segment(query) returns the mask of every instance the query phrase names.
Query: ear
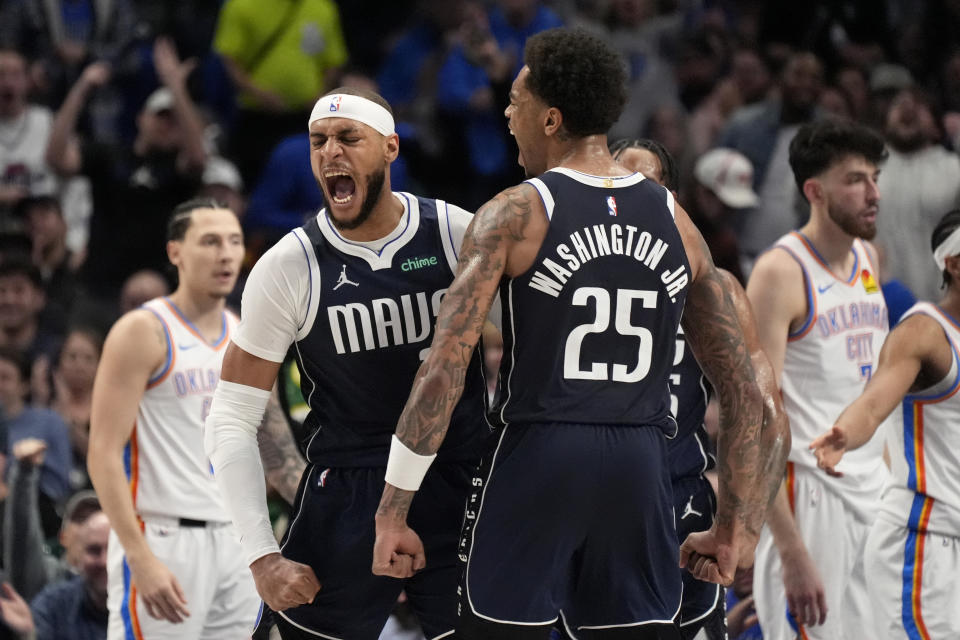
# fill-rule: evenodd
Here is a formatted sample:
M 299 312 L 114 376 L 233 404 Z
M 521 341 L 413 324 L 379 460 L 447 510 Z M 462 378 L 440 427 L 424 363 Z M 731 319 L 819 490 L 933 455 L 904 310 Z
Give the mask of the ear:
M 398 135 L 394 133 L 384 138 L 385 146 L 385 156 L 388 163 L 391 163 L 397 159 L 399 152 L 399 140 Z
M 807 199 L 812 205 L 815 202 L 823 202 L 824 198 L 824 191 L 822 183 L 816 178 L 808 178 L 803 184 L 802 192 Z
M 180 252 L 182 247 L 182 242 L 178 241 L 168 241 L 166 246 L 168 259 L 175 267 L 178 264 Z
M 544 133 L 548 136 L 556 135 L 562 126 L 563 120 L 562 113 L 555 107 L 549 107 L 544 114 Z
M 945 260 L 944 270 L 950 274 L 953 283 L 960 282 L 960 255 L 956 256 L 948 256 Z

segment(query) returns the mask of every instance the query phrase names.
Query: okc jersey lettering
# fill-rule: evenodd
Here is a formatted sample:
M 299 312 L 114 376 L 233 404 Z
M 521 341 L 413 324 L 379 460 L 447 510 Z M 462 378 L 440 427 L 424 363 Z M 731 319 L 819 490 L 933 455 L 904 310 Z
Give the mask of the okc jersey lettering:
M 848 331 L 857 330 L 869 327 L 887 330 L 888 323 L 886 306 L 878 302 L 861 302 L 835 306 L 817 315 L 817 325 L 821 335 L 825 338 Z
M 208 395 L 213 393 L 219 380 L 219 374 L 218 370 L 210 369 L 191 368 L 183 371 L 176 371 L 173 376 L 174 389 L 178 397 L 184 397 L 194 394 L 204 394 Z
M 344 354 L 348 346 L 351 353 L 421 342 L 430 338 L 432 320 L 438 313 L 440 302 L 447 289 L 443 288 L 432 293 L 428 307 L 427 293 L 406 294 L 400 297 L 399 302 L 391 298 L 377 298 L 368 303 L 360 302 L 330 306 L 327 310 L 332 339 L 338 354 Z M 347 335 L 347 345 L 344 344 L 343 334 Z
M 567 280 L 586 263 L 599 257 L 613 255 L 630 256 L 652 270 L 656 269 L 669 248 L 669 244 L 645 231 L 638 233 L 638 227 L 631 225 L 614 224 L 605 225 L 597 224 L 569 234 L 570 243 L 558 243 L 554 250 L 561 260 L 566 263 L 566 268 L 550 258 L 544 258 L 540 264 L 553 275 L 553 279 L 538 270 L 533 275 L 528 286 L 557 298 Z M 667 295 L 672 298 L 689 283 L 685 267 L 682 263 L 677 269 L 664 271 L 661 275 L 662 282 L 668 286 Z

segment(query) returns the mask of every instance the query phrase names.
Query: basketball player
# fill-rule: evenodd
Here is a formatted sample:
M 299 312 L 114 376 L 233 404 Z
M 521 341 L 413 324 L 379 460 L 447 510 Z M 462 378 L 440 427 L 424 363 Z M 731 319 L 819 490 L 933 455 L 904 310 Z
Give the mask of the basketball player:
M 785 452 L 761 445 L 761 397 L 732 304 L 695 228 L 665 188 L 617 165 L 607 150 L 606 132 L 623 109 L 625 94 L 622 63 L 605 42 L 582 31 L 554 28 L 527 40 L 524 66 L 513 83 L 506 115 L 519 147 L 519 162 L 533 179 L 503 192 L 479 210 L 465 236 L 456 278 L 442 302 L 434 341 L 418 374 L 392 444 L 384 492 L 378 512 L 373 571 L 400 576 L 432 561 L 406 519 L 414 493 L 444 437 L 487 311 L 502 280 L 505 317 L 503 425 L 497 449 L 468 506 L 462 552 L 467 559 L 462 590 L 458 638 L 546 638 L 562 609 L 565 622 L 578 637 L 675 638 L 681 591 L 665 436 L 675 434 L 667 385 L 683 303 L 686 336 L 720 394 L 724 423 L 720 445 L 720 486 L 716 524 L 708 531 L 690 535 L 680 555 L 698 575 L 729 584 L 737 563 L 748 558 Z
M 710 529 L 716 509 L 716 499 L 712 486 L 704 474 L 716 466 L 716 458 L 710 451 L 704 420 L 711 389 L 691 351 L 685 345 L 682 327 L 677 337 L 673 366 L 670 376 L 671 412 L 679 424 L 676 437 L 666 442 L 673 493 L 673 502 L 678 543 L 683 541 L 690 533 Z M 756 325 L 743 287 L 731 273 L 721 269 L 727 292 L 731 296 L 764 400 L 763 413 L 764 427 L 789 437 L 789 429 L 771 366 L 760 345 Z M 679 623 L 682 639 L 693 639 L 702 628 L 708 640 L 726 639 L 725 602 L 721 586 L 694 578 L 688 571 L 682 571 L 683 589 Z M 619 140 L 611 145 L 611 152 L 615 160 L 627 169 L 641 173 L 676 194 L 678 174 L 673 158 L 665 148 L 653 139 Z
M 472 358 L 465 379 L 468 389 L 454 416 L 451 435 L 424 486 L 425 498 L 409 514 L 424 532 L 432 563 L 406 582 L 370 573 L 374 517 L 383 485 L 390 440 L 414 376 L 428 348 L 440 300 L 451 283 L 460 243 L 472 215 L 446 202 L 391 191 L 389 170 L 399 146 L 390 106 L 375 92 L 340 88 L 318 100 L 309 119 L 312 169 L 328 204 L 317 216 L 279 241 L 255 265 L 244 292 L 242 322 L 227 351 L 208 426 L 206 445 L 233 519 L 242 534 L 243 555 L 252 570 L 259 593 L 273 611 L 283 638 L 323 638 L 376 639 L 403 589 L 427 636 L 433 638 L 451 633 L 456 620 L 457 544 L 466 500 L 482 442 L 490 432 L 485 419 L 486 390 L 478 357 Z M 279 368 L 292 344 L 310 411 L 306 419 L 308 467 L 302 481 L 288 533 L 279 549 L 268 526 L 254 432 Z
M 875 623 L 876 639 L 960 638 L 960 609 L 953 583 L 960 569 L 960 446 L 960 407 L 958 362 L 960 350 L 960 209 L 945 214 L 932 233 L 931 243 L 937 265 L 943 273 L 946 290 L 938 305 L 925 302 L 916 303 L 887 337 L 880 352 L 878 368 L 862 394 L 840 415 L 832 429 L 810 443 L 820 467 L 835 475 L 841 458 L 873 439 L 882 422 L 900 405 L 903 419 L 888 422 L 897 428 L 886 430 L 894 479 L 884 491 L 877 517 L 868 535 L 865 550 L 867 587 Z
M 155 299 L 121 317 L 108 335 L 94 385 L 88 465 L 90 476 L 113 530 L 108 548 L 108 637 L 112 640 L 135 638 L 175 638 L 234 639 L 250 635 L 260 603 L 202 447 L 201 431 L 219 375 L 225 346 L 236 326 L 236 317 L 225 310 L 225 298 L 233 289 L 244 253 L 242 231 L 234 213 L 208 200 L 190 200 L 176 208 L 169 221 L 167 251 L 178 272 L 179 286 L 169 297 Z M 278 406 L 272 412 L 283 436 L 287 430 Z M 284 446 L 296 451 L 288 434 Z
M 758 259 L 746 291 L 756 313 L 761 342 L 776 371 L 792 433 L 792 444 L 784 486 L 776 499 L 758 545 L 754 573 L 754 596 L 764 639 L 860 637 L 873 624 L 865 589 L 862 550 L 887 473 L 882 457 L 883 442 L 879 438 L 847 457 L 841 466 L 844 478 L 829 478 L 817 470 L 809 444 L 862 391 L 877 364 L 877 356 L 888 329 L 887 309 L 877 280 L 876 256 L 867 241 L 875 235 L 879 193 L 875 182 L 886 154 L 881 138 L 858 124 L 827 121 L 802 126 L 791 143 L 789 157 L 797 185 L 811 206 L 810 221 L 798 231 L 787 234 Z

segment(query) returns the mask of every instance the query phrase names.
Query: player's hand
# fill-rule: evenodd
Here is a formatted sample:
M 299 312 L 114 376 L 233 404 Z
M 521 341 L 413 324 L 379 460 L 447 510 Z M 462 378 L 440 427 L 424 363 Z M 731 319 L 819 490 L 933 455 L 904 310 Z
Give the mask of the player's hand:
M 805 548 L 793 553 L 782 554 L 783 577 L 789 611 L 798 624 L 809 626 L 821 625 L 825 622 L 827 614 L 827 607 L 825 599 L 825 590 L 818 571 Z
M 312 602 L 321 586 L 313 570 L 310 566 L 290 560 L 275 552 L 259 558 L 250 565 L 258 593 L 272 610 L 278 612 Z
M 178 581 L 171 571 L 152 554 L 135 559 L 131 556 L 128 558 L 134 585 L 142 599 L 145 607 L 150 616 L 157 619 L 164 619 L 174 623 L 180 623 L 190 615 L 184 593 Z
M 842 472 L 835 471 L 835 466 L 839 463 L 845 451 L 848 442 L 846 433 L 835 424 L 831 429 L 813 440 L 809 447 L 817 458 L 818 466 L 828 474 L 835 477 L 843 477 Z
M 415 573 L 426 566 L 424 547 L 418 535 L 404 523 L 398 523 L 395 519 L 388 523 L 378 518 L 376 524 L 376 538 L 374 546 L 372 570 L 375 575 L 382 575 L 400 578 L 412 577 Z
M 725 585 L 730 585 L 733 580 L 741 554 L 736 545 L 722 541 L 718 536 L 715 527 L 710 530 L 692 533 L 685 539 L 680 548 L 680 568 L 686 568 L 698 579 L 709 582 Z
M 728 610 L 726 615 L 727 623 L 727 630 L 730 637 L 735 637 L 758 622 L 758 617 L 755 610 L 753 594 L 751 594 L 738 602 Z

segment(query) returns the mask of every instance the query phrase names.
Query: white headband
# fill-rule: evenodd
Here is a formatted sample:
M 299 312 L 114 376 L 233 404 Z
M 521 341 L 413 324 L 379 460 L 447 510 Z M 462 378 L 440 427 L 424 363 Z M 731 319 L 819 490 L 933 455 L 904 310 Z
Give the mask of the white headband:
M 317 101 L 310 115 L 308 126 L 318 120 L 326 118 L 344 118 L 354 120 L 366 124 L 385 136 L 395 134 L 394 120 L 389 111 L 372 101 L 362 97 L 350 94 L 331 94 L 322 97 Z
M 937 247 L 933 254 L 934 259 L 940 271 L 945 270 L 945 262 L 946 258 L 955 255 L 960 254 L 960 227 L 958 227 Z

